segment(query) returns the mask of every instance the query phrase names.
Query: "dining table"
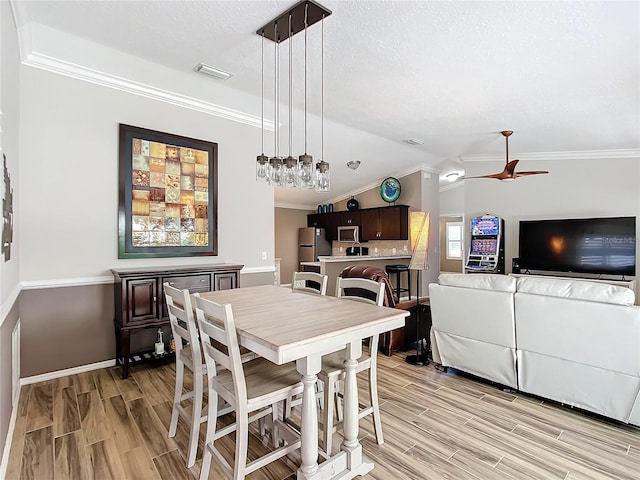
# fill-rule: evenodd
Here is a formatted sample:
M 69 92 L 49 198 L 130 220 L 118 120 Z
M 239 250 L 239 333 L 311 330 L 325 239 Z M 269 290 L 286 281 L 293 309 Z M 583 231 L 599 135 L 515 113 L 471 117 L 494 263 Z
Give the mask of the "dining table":
M 362 340 L 403 326 L 407 311 L 327 296 L 311 294 L 293 290 L 284 286 L 263 285 L 226 290 L 199 293 L 201 297 L 220 304 L 231 304 L 240 345 L 279 365 L 295 361 L 303 383 L 302 408 L 300 423 L 301 463 L 297 473 L 297 480 L 347 480 L 367 473 L 373 469 L 374 463 L 364 456 L 358 437 L 359 406 L 356 373 L 359 358 L 362 354 Z M 345 363 L 343 422 L 343 442 L 338 453 L 329 456 L 318 465 L 318 409 L 315 386 L 322 364 L 322 355 L 344 349 Z

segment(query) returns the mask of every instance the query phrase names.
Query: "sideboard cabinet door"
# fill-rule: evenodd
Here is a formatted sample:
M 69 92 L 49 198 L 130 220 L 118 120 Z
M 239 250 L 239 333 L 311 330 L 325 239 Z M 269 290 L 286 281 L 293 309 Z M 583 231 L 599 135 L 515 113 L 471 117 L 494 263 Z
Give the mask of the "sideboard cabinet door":
M 238 284 L 237 273 L 233 272 L 226 273 L 214 273 L 214 290 L 224 290 L 236 288 Z
M 142 322 L 157 318 L 157 279 L 153 278 L 146 279 L 126 280 L 126 286 L 127 310 L 130 316 L 128 320 L 129 323 Z

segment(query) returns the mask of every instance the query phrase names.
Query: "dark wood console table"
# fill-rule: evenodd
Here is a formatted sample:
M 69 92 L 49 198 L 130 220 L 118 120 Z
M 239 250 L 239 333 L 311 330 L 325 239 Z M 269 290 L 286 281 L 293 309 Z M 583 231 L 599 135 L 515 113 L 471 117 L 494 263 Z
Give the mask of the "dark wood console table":
M 115 279 L 114 289 L 115 305 L 115 316 L 114 321 L 116 345 L 116 363 L 122 366 L 122 379 L 127 378 L 129 365 L 160 358 L 153 355 L 152 350 L 130 353 L 130 335 L 152 328 L 159 328 L 169 325 L 163 289 L 163 284 L 167 282 L 176 288 L 187 289 L 192 293 L 237 288 L 240 284 L 240 271 L 244 265 L 228 264 L 214 264 L 216 265 L 112 269 Z

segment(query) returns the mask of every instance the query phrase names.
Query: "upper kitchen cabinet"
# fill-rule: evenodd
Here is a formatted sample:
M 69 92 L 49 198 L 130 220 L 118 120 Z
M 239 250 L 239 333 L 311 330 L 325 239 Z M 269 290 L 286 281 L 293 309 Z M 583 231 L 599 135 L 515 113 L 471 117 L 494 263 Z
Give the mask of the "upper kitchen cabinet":
M 404 205 L 399 205 L 372 209 L 365 209 L 360 211 L 361 231 L 361 241 L 380 240 L 406 240 L 409 238 L 408 217 L 409 206 Z
M 360 225 L 360 211 L 342 211 L 338 212 L 317 214 L 309 214 L 307 217 L 307 227 L 325 228 L 325 238 L 329 241 L 337 240 L 337 228 L 340 226 L 345 226 Z

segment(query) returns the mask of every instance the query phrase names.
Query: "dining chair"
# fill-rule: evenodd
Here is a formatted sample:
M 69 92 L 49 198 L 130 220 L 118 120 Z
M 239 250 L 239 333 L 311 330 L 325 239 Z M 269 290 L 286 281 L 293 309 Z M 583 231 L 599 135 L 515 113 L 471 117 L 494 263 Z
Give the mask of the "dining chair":
M 194 465 L 196 459 L 200 424 L 207 421 L 206 409 L 203 405 L 204 377 L 207 373 L 207 367 L 202 355 L 197 324 L 194 317 L 193 308 L 190 292 L 186 289 L 181 290 L 164 283 L 163 285 L 170 323 L 175 345 L 175 363 L 176 377 L 172 413 L 169 429 L 169 438 L 176 435 L 178 421 L 180 416 L 189 426 L 189 442 L 186 454 L 186 464 L 188 468 Z M 182 393 L 185 385 L 184 376 L 184 370 L 186 366 L 192 372 L 193 380 L 193 389 Z M 252 352 L 243 349 L 242 356 L 243 363 L 252 359 L 257 356 Z M 221 405 L 216 416 L 222 416 L 233 410 L 227 405 Z M 191 413 L 181 405 L 187 399 L 192 399 L 192 406 Z
M 208 479 L 213 455 L 234 480 L 238 480 L 300 447 L 299 434 L 277 418 L 279 405 L 291 397 L 302 393 L 303 387 L 300 376 L 293 363 L 278 365 L 260 357 L 246 363 L 242 363 L 234 318 L 231 304 L 218 304 L 200 297 L 196 297 L 196 315 L 199 327 L 201 342 L 208 371 L 209 418 L 214 420 L 219 396 L 235 410 L 235 422 L 217 430 L 217 421 L 208 420 L 200 480 Z M 247 463 L 250 423 L 265 418 L 270 421 L 273 447 L 272 451 Z M 235 432 L 235 455 L 233 468 L 215 444 L 216 440 Z M 220 344 L 226 346 L 224 350 L 217 348 Z
M 176 376 L 172 413 L 169 429 L 169 437 L 175 437 L 179 416 L 189 425 L 189 439 L 188 450 L 186 454 L 186 464 L 189 469 L 195 464 L 200 424 L 207 421 L 207 416 L 203 408 L 203 399 L 204 383 L 203 376 L 207 374 L 207 368 L 202 356 L 198 330 L 194 317 L 189 291 L 177 289 L 164 282 L 164 290 L 171 328 L 175 342 Z M 183 393 L 184 383 L 184 372 L 185 366 L 193 373 L 193 389 Z M 191 413 L 181 405 L 183 401 L 192 398 L 192 406 Z
M 291 286 L 292 290 L 296 290 L 325 295 L 329 276 L 314 272 L 294 272 L 293 274 Z
M 338 420 L 342 420 L 340 400 L 343 394 L 339 391 L 338 383 L 344 374 L 345 350 L 322 356 L 322 368 L 317 377 L 324 383 L 324 407 L 323 418 L 322 447 L 327 455 L 331 456 L 333 434 L 337 429 L 334 423 L 334 408 L 337 408 Z M 377 356 L 379 335 L 375 335 L 369 339 L 369 354 L 364 353 L 358 360 L 356 373 L 368 370 L 369 396 L 370 404 L 366 406 L 361 405 L 359 409 L 358 418 L 362 418 L 367 415 L 372 414 L 377 443 L 383 445 L 383 436 L 380 416 L 377 385 Z M 384 283 L 362 278 L 346 278 L 338 277 L 336 287 L 336 297 L 383 306 L 384 301 L 385 287 Z

